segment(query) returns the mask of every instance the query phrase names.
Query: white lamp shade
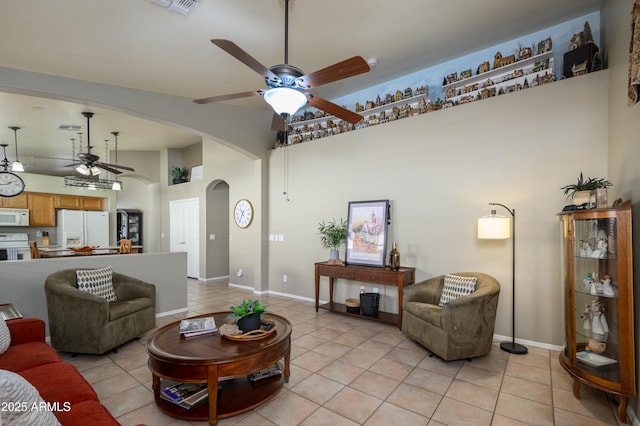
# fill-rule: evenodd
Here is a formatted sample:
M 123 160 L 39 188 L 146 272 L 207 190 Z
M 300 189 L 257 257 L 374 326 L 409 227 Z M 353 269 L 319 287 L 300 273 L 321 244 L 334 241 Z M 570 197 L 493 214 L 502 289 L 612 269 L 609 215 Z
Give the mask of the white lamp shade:
M 117 181 L 115 181 L 112 186 L 112 190 L 117 191 L 121 191 L 122 189 L 121 183 Z
M 511 237 L 511 218 L 497 215 L 491 215 L 489 216 L 485 216 L 478 219 L 478 239 L 507 239 Z
M 101 169 L 96 166 L 92 166 L 90 169 L 90 171 L 91 175 L 96 176 L 100 174 L 102 172 Z
M 16 161 L 12 163 L 12 165 L 11 170 L 15 172 L 23 172 L 24 170 L 24 168 L 21 162 L 17 161 Z
M 307 103 L 307 98 L 302 92 L 291 88 L 283 87 L 279 87 L 277 88 L 273 88 L 265 92 L 263 96 L 266 102 L 273 108 L 276 113 L 292 115 Z

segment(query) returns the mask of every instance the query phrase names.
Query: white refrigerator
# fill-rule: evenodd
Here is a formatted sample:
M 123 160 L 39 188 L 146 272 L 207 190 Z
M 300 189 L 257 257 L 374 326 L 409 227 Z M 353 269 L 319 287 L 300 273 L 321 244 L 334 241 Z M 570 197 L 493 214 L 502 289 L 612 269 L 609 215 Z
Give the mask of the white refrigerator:
M 62 247 L 77 247 L 90 246 L 109 247 L 109 211 L 103 211 L 63 210 L 57 211 L 57 234 L 58 244 Z

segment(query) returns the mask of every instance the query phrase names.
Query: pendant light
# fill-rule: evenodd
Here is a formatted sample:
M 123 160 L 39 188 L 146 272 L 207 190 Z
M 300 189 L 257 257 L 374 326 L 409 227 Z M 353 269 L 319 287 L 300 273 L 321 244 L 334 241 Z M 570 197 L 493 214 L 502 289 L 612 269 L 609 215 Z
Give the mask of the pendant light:
M 19 160 L 18 153 L 17 136 L 17 132 L 20 128 L 21 127 L 13 126 L 8 127 L 14 131 L 15 148 L 16 152 L 16 160 L 12 164 L 11 170 L 14 172 L 23 172 L 24 168 L 22 164 Z
M 116 167 L 118 164 L 118 137 L 119 133 L 118 131 L 114 131 L 110 133 L 113 134 L 115 138 L 114 157 L 114 163 Z M 122 191 L 122 186 L 120 181 L 114 180 L 112 187 L 112 190 L 117 191 Z

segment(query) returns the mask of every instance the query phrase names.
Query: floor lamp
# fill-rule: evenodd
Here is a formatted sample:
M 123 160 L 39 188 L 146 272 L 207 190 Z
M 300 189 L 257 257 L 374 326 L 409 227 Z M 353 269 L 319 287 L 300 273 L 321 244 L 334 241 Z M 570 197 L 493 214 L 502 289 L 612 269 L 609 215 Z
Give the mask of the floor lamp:
M 478 239 L 507 239 L 511 237 L 512 241 L 512 342 L 502 342 L 500 345 L 501 349 L 507 352 L 515 354 L 524 354 L 528 353 L 527 347 L 515 342 L 515 209 L 511 209 L 504 205 L 499 203 L 488 203 L 491 207 L 491 214 L 478 219 Z M 513 218 L 502 216 L 496 214 L 496 206 L 500 206 L 506 209 Z M 513 221 L 513 231 L 511 226 Z

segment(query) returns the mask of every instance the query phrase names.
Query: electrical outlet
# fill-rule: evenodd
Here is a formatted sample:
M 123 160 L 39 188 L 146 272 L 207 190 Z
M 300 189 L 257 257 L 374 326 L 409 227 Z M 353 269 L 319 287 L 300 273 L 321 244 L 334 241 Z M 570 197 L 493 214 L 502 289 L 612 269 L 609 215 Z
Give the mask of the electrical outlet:
M 285 273 L 283 276 L 283 282 L 286 283 L 288 282 L 288 277 Z

